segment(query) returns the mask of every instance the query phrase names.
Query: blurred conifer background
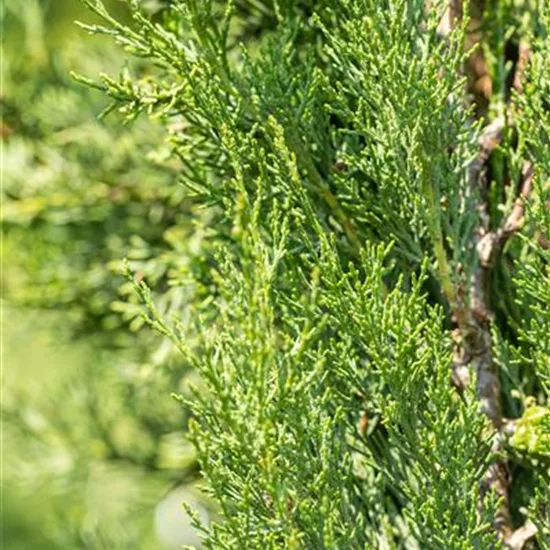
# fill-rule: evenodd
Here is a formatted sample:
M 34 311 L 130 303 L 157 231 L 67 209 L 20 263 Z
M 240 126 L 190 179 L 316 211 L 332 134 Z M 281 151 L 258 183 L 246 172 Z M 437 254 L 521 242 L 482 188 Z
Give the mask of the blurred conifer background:
M 7 0 L 2 7 L 2 219 L 3 227 L 2 280 L 3 338 L 2 421 L 4 446 L 2 476 L 2 547 L 10 550 L 59 549 L 176 548 L 196 541 L 180 503 L 183 499 L 195 504 L 196 467 L 193 454 L 182 435 L 187 420 L 185 410 L 169 396 L 172 390 L 185 391 L 192 374 L 174 355 L 172 347 L 143 327 L 137 305 L 126 299 L 131 291 L 121 275 L 122 259 L 128 257 L 132 268 L 159 289 L 158 306 L 167 313 L 198 292 L 185 286 L 185 278 L 190 269 L 201 269 L 201 238 L 184 239 L 194 215 L 181 200 L 182 190 L 175 178 L 177 167 L 163 148 L 163 131 L 150 122 L 141 120 L 128 129 L 115 114 L 101 121 L 97 118 L 108 103 L 101 93 L 86 89 L 71 78 L 70 71 L 93 74 L 120 66 L 126 59 L 109 41 L 88 35 L 74 24 L 77 19 L 94 22 L 94 16 L 79 2 L 72 0 Z M 111 0 L 107 5 L 123 21 L 128 15 L 124 3 Z M 163 7 L 152 1 L 147 5 L 153 14 Z

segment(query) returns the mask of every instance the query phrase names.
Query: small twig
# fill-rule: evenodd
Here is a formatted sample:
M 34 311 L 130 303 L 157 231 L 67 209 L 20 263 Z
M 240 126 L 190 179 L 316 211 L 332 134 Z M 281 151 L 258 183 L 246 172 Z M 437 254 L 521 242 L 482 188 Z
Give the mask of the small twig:
M 522 171 L 522 183 L 519 195 L 516 199 L 510 213 L 504 220 L 501 226 L 495 231 L 490 231 L 485 234 L 478 244 L 478 252 L 481 264 L 485 268 L 492 268 L 500 251 L 509 238 L 520 229 L 523 221 L 525 206 L 525 201 L 531 192 L 533 182 L 534 172 L 531 162 L 525 161 Z
M 502 142 L 504 131 L 506 127 L 506 120 L 504 116 L 500 116 L 485 127 L 478 141 L 480 149 L 479 154 L 469 166 L 469 180 L 471 184 L 478 184 L 483 177 L 486 169 L 487 162 L 491 154 Z
M 530 194 L 533 186 L 534 170 L 532 165 L 529 161 L 525 161 L 522 170 L 522 183 L 519 196 L 515 200 L 514 205 L 511 212 L 504 222 L 502 226 L 499 230 L 500 239 L 507 239 L 520 228 L 522 222 L 525 209 L 525 201 Z
M 528 520 L 524 525 L 514 531 L 510 536 L 505 539 L 505 543 L 507 547 L 511 550 L 523 550 L 528 541 L 536 535 L 538 531 L 537 527 L 530 521 Z

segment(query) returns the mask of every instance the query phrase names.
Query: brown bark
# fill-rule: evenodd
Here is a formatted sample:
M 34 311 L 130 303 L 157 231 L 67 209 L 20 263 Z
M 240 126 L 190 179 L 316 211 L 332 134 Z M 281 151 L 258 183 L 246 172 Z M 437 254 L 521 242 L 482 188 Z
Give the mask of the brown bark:
M 501 408 L 501 389 L 499 375 L 494 361 L 491 322 L 493 315 L 490 305 L 490 293 L 489 280 L 504 244 L 522 226 L 525 200 L 531 191 L 533 176 L 533 168 L 529 162 L 524 163 L 519 193 L 510 212 L 497 230 L 490 230 L 489 207 L 486 191 L 489 185 L 488 164 L 492 153 L 501 143 L 508 121 L 503 117 L 499 117 L 484 128 L 479 143 L 479 153 L 468 169 L 468 180 L 474 194 L 478 196 L 479 222 L 474 235 L 474 245 L 477 257 L 469 282 L 457 301 L 451 304 L 453 310 L 455 353 L 453 368 L 453 381 L 458 388 L 464 388 L 470 384 L 470 373 L 476 372 L 476 393 L 481 409 L 499 433 L 505 429 Z M 506 460 L 500 457 L 490 465 L 482 484 L 482 495 L 492 491 L 500 497 L 500 504 L 493 525 L 506 547 L 515 550 L 521 550 L 537 529 L 529 522 L 519 529 L 513 531 L 512 526 L 509 496 L 510 476 Z M 476 116 L 485 120 L 493 91 L 490 75 L 482 50 L 478 47 L 466 62 L 465 70 L 468 90 L 476 107 Z M 471 0 L 469 34 L 466 46 L 469 50 L 482 40 L 481 30 L 486 6 L 484 0 Z M 521 75 L 529 49 L 523 44 L 508 49 L 516 58 L 512 59 L 513 69 L 507 82 L 508 90 L 505 96 L 508 100 L 511 87 L 521 90 Z M 449 0 L 448 8 L 440 26 L 443 34 L 451 28 L 455 21 L 462 19 L 462 0 Z M 497 456 L 501 451 L 503 437 L 496 437 L 493 450 Z
M 537 528 L 531 521 L 527 521 L 523 526 L 517 529 L 507 538 L 506 543 L 510 550 L 523 550 L 528 542 L 537 534 Z
M 503 424 L 500 400 L 501 389 L 499 376 L 493 359 L 491 325 L 493 314 L 490 308 L 488 281 L 491 267 L 485 266 L 481 259 L 485 253 L 489 242 L 492 249 L 495 241 L 490 236 L 487 205 L 482 199 L 479 204 L 479 223 L 474 236 L 474 244 L 478 258 L 473 270 L 466 295 L 461 302 L 457 304 L 453 313 L 457 328 L 455 332 L 455 359 L 453 367 L 453 375 L 456 385 L 463 387 L 469 384 L 469 372 L 476 372 L 476 394 L 480 404 L 480 410 L 489 418 L 495 430 L 500 430 Z M 503 541 L 511 535 L 511 517 L 508 491 L 510 478 L 506 462 L 498 459 L 489 468 L 483 481 L 482 494 L 493 491 L 500 497 L 501 502 L 493 525 Z M 501 141 L 505 123 L 503 119 L 498 119 L 485 128 L 480 140 L 480 152 L 469 168 L 469 181 L 472 188 L 486 187 L 487 183 L 487 163 L 491 154 Z M 499 441 L 497 438 L 493 452 L 499 453 Z M 478 191 L 479 197 L 484 194 Z

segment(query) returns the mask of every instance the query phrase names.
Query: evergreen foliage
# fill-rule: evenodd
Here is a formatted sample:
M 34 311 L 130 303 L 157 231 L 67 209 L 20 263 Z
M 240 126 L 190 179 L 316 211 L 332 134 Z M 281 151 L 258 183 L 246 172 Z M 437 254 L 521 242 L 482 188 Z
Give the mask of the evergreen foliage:
M 173 3 L 161 22 L 150 22 L 133 3 L 134 26 L 120 24 L 96 1 L 87 2 L 107 23 L 87 30 L 109 34 L 133 54 L 153 60 L 160 73 L 153 79 L 103 77 L 99 83 L 84 81 L 105 91 L 131 120 L 144 111 L 180 128 L 171 138 L 175 154 L 185 163 L 182 177 L 190 192 L 222 216 L 215 230 L 226 235 L 219 247 L 213 317 L 197 318 L 200 345 L 194 349 L 186 345 L 188 324 L 171 327 L 156 314 L 144 287 L 139 287 L 152 323 L 177 342 L 190 363 L 201 373 L 209 388 L 189 403 L 196 415 L 191 433 L 210 492 L 220 504 L 224 520 L 205 529 L 206 548 L 491 548 L 501 539 L 509 546 L 526 544 L 532 527 L 518 516 L 519 505 L 530 508 L 535 522 L 545 513 L 533 498 L 535 489 L 547 491 L 548 419 L 548 215 L 547 40 L 548 6 L 508 1 L 444 14 L 445 4 L 404 1 L 382 3 L 354 0 L 328 3 Z M 493 88 L 484 107 L 466 70 L 475 40 L 484 48 L 483 63 Z M 273 22 L 255 33 L 242 33 L 245 10 L 263 9 Z M 530 58 L 511 57 L 507 50 L 519 50 L 523 32 L 529 38 Z M 541 524 L 538 544 L 544 548 L 544 528 Z M 508 479 L 513 468 L 522 486 Z M 507 423 L 508 414 L 522 418 Z
M 134 276 L 135 295 L 141 300 L 144 319 L 180 351 L 182 364 L 200 374 L 203 386 L 179 398 L 192 415 L 189 429 L 209 494 L 219 505 L 219 519 L 206 526 L 197 519 L 205 548 L 420 549 L 550 548 L 550 370 L 550 104 L 550 4 L 543 0 L 515 0 L 456 2 L 409 0 L 335 0 L 331 1 L 201 0 L 166 2 L 153 15 L 137 0 L 130 1 L 132 22 L 120 22 L 97 0 L 84 0 L 103 24 L 80 24 L 92 34 L 105 34 L 141 61 L 116 76 L 79 71 L 78 81 L 103 91 L 112 101 L 104 113 L 119 111 L 133 125 L 144 112 L 165 127 L 172 158 L 185 191 L 178 199 L 191 229 L 174 239 L 174 247 L 205 234 L 209 244 L 195 253 L 201 269 L 186 269 L 185 282 L 175 277 L 172 286 L 192 293 L 174 308 L 180 319 L 164 313 L 162 287 L 151 277 Z

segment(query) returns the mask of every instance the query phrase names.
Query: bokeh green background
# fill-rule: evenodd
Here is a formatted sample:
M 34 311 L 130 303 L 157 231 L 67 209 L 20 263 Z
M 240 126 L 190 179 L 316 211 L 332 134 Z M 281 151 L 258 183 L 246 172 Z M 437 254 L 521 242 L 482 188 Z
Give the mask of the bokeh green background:
M 108 103 L 101 93 L 79 85 L 70 75 L 71 70 L 91 77 L 127 66 L 134 71 L 148 70 L 126 56 L 105 37 L 90 36 L 73 22 L 78 19 L 92 24 L 97 21 L 79 0 L 6 0 L 2 5 L 2 407 L 2 547 L 7 550 L 62 549 L 174 548 L 197 540 L 180 503 L 183 499 L 199 507 L 198 475 L 193 453 L 184 437 L 188 414 L 170 393 L 185 393 L 194 375 L 168 344 L 144 326 L 130 286 L 121 274 L 123 258 L 128 258 L 132 270 L 157 289 L 154 299 L 163 313 L 179 312 L 202 292 L 186 284 L 188 273 L 203 269 L 203 244 L 192 205 L 182 200 L 182 189 L 177 180 L 178 167 L 168 154 L 162 130 L 145 119 L 125 127 L 116 113 L 100 121 L 98 117 Z M 105 4 L 122 20 L 128 17 L 127 4 L 114 0 Z M 160 13 L 163 5 L 151 1 L 146 6 L 153 14 Z

